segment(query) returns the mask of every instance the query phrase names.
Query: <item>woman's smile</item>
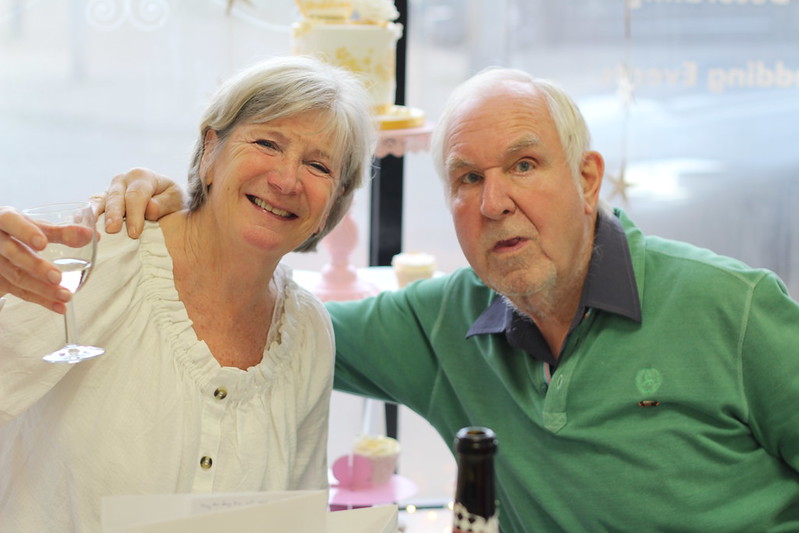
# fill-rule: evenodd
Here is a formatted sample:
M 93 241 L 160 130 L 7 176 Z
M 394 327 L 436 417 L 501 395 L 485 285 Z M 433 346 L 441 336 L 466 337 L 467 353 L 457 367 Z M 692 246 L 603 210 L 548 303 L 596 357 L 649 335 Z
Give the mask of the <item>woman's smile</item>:
M 250 202 L 261 209 L 278 216 L 287 219 L 292 219 L 297 218 L 297 215 L 293 213 L 279 208 L 271 205 L 264 200 L 258 197 L 249 194 L 245 196 L 250 200 Z

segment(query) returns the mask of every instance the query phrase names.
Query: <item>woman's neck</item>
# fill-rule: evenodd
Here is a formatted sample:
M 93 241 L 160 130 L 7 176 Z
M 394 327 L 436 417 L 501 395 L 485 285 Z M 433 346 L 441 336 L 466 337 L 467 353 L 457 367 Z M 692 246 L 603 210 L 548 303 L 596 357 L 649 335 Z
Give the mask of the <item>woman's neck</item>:
M 258 301 L 267 295 L 270 282 L 279 263 L 279 259 L 272 259 L 265 254 L 260 257 L 254 257 L 252 250 L 243 250 L 221 235 L 201 212 L 191 213 L 184 211 L 163 218 L 160 223 L 165 236 L 166 245 L 172 259 L 176 283 L 191 285 L 199 293 L 207 292 L 209 297 L 215 297 L 220 300 L 239 302 L 245 305 L 247 300 Z
M 226 247 L 221 237 L 205 226 L 202 217 L 184 211 L 162 218 L 160 223 L 172 261 L 175 286 L 191 320 L 197 337 L 205 342 L 221 365 L 234 366 L 245 369 L 260 362 L 277 300 L 277 288 L 272 280 L 277 264 Z

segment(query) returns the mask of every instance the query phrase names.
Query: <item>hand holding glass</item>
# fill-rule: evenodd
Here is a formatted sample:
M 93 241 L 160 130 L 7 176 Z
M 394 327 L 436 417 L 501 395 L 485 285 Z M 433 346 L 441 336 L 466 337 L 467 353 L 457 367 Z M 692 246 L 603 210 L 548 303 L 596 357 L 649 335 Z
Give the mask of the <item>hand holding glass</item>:
M 28 209 L 22 212 L 31 219 L 44 231 L 48 239 L 48 244 L 45 249 L 39 252 L 40 256 L 52 262 L 62 273 L 61 286 L 73 293 L 77 292 L 87 279 L 94 263 L 96 252 L 95 218 L 89 203 L 66 203 L 47 205 Z M 43 357 L 44 361 L 74 363 L 105 353 L 103 348 L 81 345 L 78 341 L 78 336 L 73 303 L 71 299 L 67 304 L 67 311 L 65 317 L 66 345 L 60 349 Z

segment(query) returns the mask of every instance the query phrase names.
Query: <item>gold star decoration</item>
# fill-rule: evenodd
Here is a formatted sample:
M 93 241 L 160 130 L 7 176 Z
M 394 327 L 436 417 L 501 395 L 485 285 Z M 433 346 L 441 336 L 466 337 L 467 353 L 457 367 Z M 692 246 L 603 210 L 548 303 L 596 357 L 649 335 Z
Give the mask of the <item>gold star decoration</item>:
M 618 174 L 608 174 L 607 176 L 608 180 L 612 186 L 612 188 L 608 196 L 608 200 L 618 196 L 620 197 L 625 206 L 629 205 L 629 199 L 627 193 L 627 191 L 633 184 L 627 181 L 625 175 L 625 165 L 622 166 Z

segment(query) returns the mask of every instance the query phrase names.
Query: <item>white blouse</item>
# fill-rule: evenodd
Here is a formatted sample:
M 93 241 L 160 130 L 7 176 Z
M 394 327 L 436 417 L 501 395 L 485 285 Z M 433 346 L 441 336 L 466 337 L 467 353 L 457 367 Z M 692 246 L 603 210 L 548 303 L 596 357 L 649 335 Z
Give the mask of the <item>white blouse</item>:
M 204 343 L 198 340 L 174 285 L 171 260 L 158 224 L 148 223 L 139 241 L 130 239 L 123 233 L 102 235 L 95 269 L 75 299 L 80 341 L 106 348 L 105 355 L 74 365 L 44 363 L 40 357 L 64 345 L 64 317 L 10 296 L 0 316 L 0 531 L 99 532 L 102 496 L 128 494 L 318 489 L 327 487 L 326 455 L 329 405 L 334 357 L 333 333 L 329 318 L 321 303 L 291 280 L 290 269 L 281 265 L 273 278 L 280 294 L 262 363 L 247 370 L 220 366 Z

